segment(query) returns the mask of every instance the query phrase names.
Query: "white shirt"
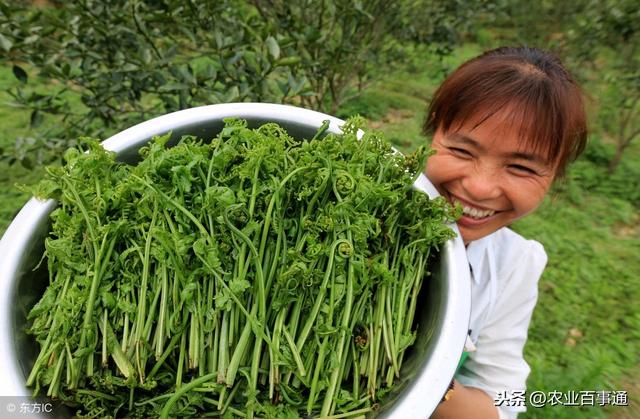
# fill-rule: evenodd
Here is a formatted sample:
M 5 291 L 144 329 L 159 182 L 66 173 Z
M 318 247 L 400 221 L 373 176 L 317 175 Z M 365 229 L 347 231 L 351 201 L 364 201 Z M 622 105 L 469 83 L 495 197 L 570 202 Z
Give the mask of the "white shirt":
M 455 377 L 463 385 L 483 389 L 493 398 L 503 400 L 505 395 L 516 397 L 498 407 L 500 418 L 515 418 L 519 412 L 525 411 L 524 397 L 520 396 L 521 403 L 517 402 L 517 395 L 513 391 L 524 391 L 530 369 L 523 357 L 523 350 L 531 317 L 538 295 L 537 284 L 547 261 L 547 256 L 541 244 L 535 241 L 526 239 L 506 227 L 481 239 L 469 243 L 467 247 L 467 256 L 472 272 L 470 336 L 476 347 L 475 351 L 469 353 L 468 358 Z

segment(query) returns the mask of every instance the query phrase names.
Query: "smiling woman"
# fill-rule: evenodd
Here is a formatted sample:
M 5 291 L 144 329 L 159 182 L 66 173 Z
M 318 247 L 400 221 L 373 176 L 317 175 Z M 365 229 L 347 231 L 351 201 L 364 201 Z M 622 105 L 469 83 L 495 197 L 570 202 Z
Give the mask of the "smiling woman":
M 436 152 L 428 160 L 425 172 L 440 194 L 450 202 L 461 206 L 463 211 L 457 224 L 466 247 L 472 274 L 472 310 L 470 324 L 470 340 L 475 348 L 461 366 L 452 383 L 452 391 L 434 413 L 433 418 L 512 418 L 525 409 L 524 391 L 530 369 L 522 355 L 530 319 L 537 300 L 537 283 L 546 263 L 546 255 L 540 243 L 525 239 L 507 228 L 510 224 L 534 211 L 542 201 L 555 179 L 563 176 L 566 166 L 584 150 L 586 139 L 586 119 L 581 90 L 557 58 L 549 53 L 533 48 L 503 48 L 490 51 L 465 63 L 449 76 L 436 92 L 428 110 L 424 133 L 433 134 L 432 147 Z
M 455 132 L 438 129 L 433 137 L 432 148 L 436 150 L 436 155 L 432 156 L 426 170 L 428 176 L 442 195 L 453 203 L 459 203 L 463 209 L 463 214 L 457 223 L 466 244 L 479 239 L 503 227 L 532 212 L 541 202 L 552 182 L 555 174 L 554 163 L 543 157 L 538 155 L 531 145 L 523 144 L 517 132 L 507 123 L 505 113 L 499 112 L 490 117 L 477 127 L 467 122 L 458 127 Z

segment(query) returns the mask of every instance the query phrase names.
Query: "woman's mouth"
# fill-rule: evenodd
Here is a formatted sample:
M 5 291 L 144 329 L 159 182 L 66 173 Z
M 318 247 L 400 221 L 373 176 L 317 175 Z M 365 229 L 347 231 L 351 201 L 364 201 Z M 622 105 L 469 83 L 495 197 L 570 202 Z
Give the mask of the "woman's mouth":
M 485 209 L 472 206 L 468 203 L 462 201 L 452 196 L 451 197 L 451 202 L 454 204 L 459 204 L 462 208 L 462 217 L 466 219 L 466 221 L 471 222 L 481 222 L 486 220 L 493 216 L 498 211 L 491 209 Z
M 468 216 L 472 218 L 480 220 L 481 219 L 486 218 L 496 213 L 495 212 L 494 210 L 483 210 L 476 208 L 466 206 L 462 206 L 463 211 L 463 215 Z

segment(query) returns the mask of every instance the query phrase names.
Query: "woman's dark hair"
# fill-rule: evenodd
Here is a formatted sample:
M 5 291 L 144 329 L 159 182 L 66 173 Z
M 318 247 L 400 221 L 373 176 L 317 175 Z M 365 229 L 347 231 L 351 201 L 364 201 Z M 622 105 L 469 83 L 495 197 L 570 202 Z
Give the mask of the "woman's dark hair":
M 557 57 L 540 49 L 525 47 L 501 47 L 487 52 L 465 63 L 448 76 L 435 93 L 429 106 L 424 128 L 425 134 L 432 134 L 438 129 L 448 132 L 454 123 L 459 127 L 472 119 L 476 127 L 499 111 L 507 109 L 511 120 L 520 124 L 519 132 L 524 141 L 534 145 L 535 149 L 542 152 L 553 162 L 557 162 L 556 177 L 562 177 L 569 161 L 575 160 L 585 148 L 587 134 L 586 117 L 582 91 Z

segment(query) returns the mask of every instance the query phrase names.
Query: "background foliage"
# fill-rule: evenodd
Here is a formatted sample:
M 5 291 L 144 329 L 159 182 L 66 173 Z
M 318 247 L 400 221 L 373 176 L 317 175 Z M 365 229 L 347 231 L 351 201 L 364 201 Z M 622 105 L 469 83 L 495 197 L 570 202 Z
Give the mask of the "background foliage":
M 589 98 L 590 135 L 588 148 L 537 212 L 513 226 L 521 233 L 542 242 L 549 255 L 549 264 L 541 280 L 539 304 L 534 314 L 525 355 L 532 368 L 528 388 L 541 391 L 628 390 L 630 407 L 560 407 L 530 408 L 525 417 L 540 418 L 640 418 L 640 313 L 636 305 L 640 298 L 640 91 L 640 11 L 635 0 L 574 0 L 569 2 L 509 0 L 403 0 L 395 2 L 340 0 L 222 0 L 216 1 L 80 0 L 73 2 L 0 2 L 0 116 L 4 125 L 0 139 L 0 234 L 28 198 L 11 185 L 32 182 L 39 177 L 44 163 L 56 161 L 79 136 L 105 137 L 151 117 L 198 105 L 236 101 L 268 101 L 309 107 L 344 117 L 357 113 L 369 118 L 371 129 L 382 129 L 400 150 L 408 150 L 427 140 L 419 133 L 426 103 L 442 78 L 461 62 L 490 48 L 505 44 L 534 45 L 555 51 L 581 82 Z
M 17 141 L 11 159 L 31 167 L 34 156 L 40 164 L 48 157 L 56 156 L 82 135 L 106 136 L 124 127 L 160 114 L 205 104 L 245 101 L 290 103 L 335 114 L 352 85 L 360 91 L 366 84 L 385 74 L 379 70 L 402 62 L 406 56 L 405 43 L 425 43 L 442 54 L 451 50 L 458 29 L 467 27 L 469 14 L 484 7 L 480 0 L 460 2 L 413 0 L 400 2 L 336 0 L 255 0 L 249 1 L 227 0 L 197 2 L 136 0 L 81 0 L 40 7 L 25 2 L 18 6 L 3 4 L 0 8 L 0 46 L 5 52 L 4 60 L 20 83 L 8 91 L 15 104 L 30 112 L 30 126 L 36 135 Z M 46 117 L 52 117 L 57 123 L 43 124 Z M 457 5 L 464 13 L 453 13 L 452 5 Z

